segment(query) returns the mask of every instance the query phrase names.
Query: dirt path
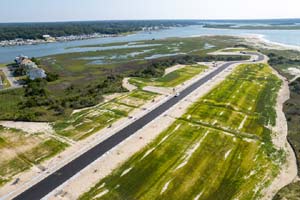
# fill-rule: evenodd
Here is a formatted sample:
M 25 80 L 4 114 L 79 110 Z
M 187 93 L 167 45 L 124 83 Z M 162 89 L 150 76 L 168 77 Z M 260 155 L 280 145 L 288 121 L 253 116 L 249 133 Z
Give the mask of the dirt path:
M 174 65 L 176 66 L 169 67 L 165 69 L 165 74 L 163 75 L 166 75 L 175 71 L 183 68 L 187 66 L 185 65 Z
M 134 90 L 138 88 L 136 86 L 129 83 L 129 79 L 131 78 L 124 78 L 122 84 L 123 88 L 125 88 L 129 91 L 133 91 Z
M 288 128 L 287 123 L 283 109 L 283 104 L 290 98 L 290 94 L 287 80 L 276 72 L 277 71 L 273 70 L 276 75 L 284 82 L 278 94 L 277 100 L 276 111 L 277 117 L 276 122 L 276 126 L 272 128 L 276 134 L 272 136 L 273 142 L 275 146 L 279 149 L 283 149 L 286 153 L 286 162 L 283 166 L 279 174 L 271 184 L 270 186 L 263 191 L 263 200 L 269 200 L 273 198 L 279 190 L 294 181 L 297 177 L 297 169 L 296 158 L 293 150 L 287 140 Z

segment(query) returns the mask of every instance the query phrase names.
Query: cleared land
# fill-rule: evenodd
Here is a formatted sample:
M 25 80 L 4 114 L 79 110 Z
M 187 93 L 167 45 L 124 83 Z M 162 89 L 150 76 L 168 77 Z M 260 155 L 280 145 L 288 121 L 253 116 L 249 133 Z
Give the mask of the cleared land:
M 147 86 L 168 87 L 174 87 L 181 84 L 204 71 L 207 67 L 208 66 L 198 65 L 189 65 L 191 66 L 186 66 L 180 69 L 174 71 L 159 78 L 149 78 L 151 79 L 143 78 L 131 78 L 129 81 L 130 83 L 135 85 L 139 87 L 140 88 Z
M 203 199 L 249 199 L 258 198 L 262 189 L 267 186 L 279 170 L 279 166 L 284 157 L 282 152 L 275 150 L 271 141 L 271 130 L 265 127 L 275 124 L 275 110 L 276 96 L 281 84 L 280 80 L 272 73 L 268 65 L 261 64 L 241 65 L 225 81 L 188 109 L 187 113 L 178 119 L 153 142 L 148 146 L 136 154 L 111 174 L 102 180 L 80 198 L 83 199 Z
M 92 108 L 81 111 L 76 113 L 72 115 L 66 120 L 61 120 L 53 124 L 55 129 L 56 133 L 76 140 L 81 140 L 97 132 L 101 129 L 108 126 L 113 124 L 114 122 L 123 117 L 128 117 L 130 112 L 146 103 L 146 102 L 151 100 L 155 98 L 156 94 L 140 90 L 136 90 L 128 94 L 125 94 L 106 103 L 101 104 Z
M 49 158 L 64 150 L 68 146 L 61 142 L 47 136 L 41 133 L 40 134 L 32 135 L 22 131 L 14 129 L 8 129 L 0 126 L 0 186 L 9 181 L 10 181 L 13 176 L 21 172 L 30 168 L 35 165 L 37 165 L 44 160 Z

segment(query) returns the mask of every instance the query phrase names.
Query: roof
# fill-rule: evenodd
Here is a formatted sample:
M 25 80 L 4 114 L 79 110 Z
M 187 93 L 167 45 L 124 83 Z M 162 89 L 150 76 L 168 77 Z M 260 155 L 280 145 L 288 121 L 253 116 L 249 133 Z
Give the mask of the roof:
M 38 68 L 38 67 L 35 63 L 28 59 L 23 60 L 20 64 L 21 65 L 24 67 L 29 69 L 30 68 Z
M 25 60 L 22 60 L 20 64 L 23 65 L 29 64 L 30 63 L 34 63 L 32 61 L 28 59 L 23 59 Z
M 34 80 L 38 78 L 46 78 L 47 76 L 44 70 L 39 68 L 32 68 L 30 69 L 29 69 L 27 73 L 28 75 L 31 80 Z

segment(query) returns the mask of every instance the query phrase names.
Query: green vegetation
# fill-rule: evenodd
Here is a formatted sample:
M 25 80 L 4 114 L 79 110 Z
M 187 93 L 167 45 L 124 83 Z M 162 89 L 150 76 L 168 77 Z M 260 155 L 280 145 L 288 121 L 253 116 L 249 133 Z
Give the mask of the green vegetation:
M 262 52 L 266 54 L 270 58 L 269 63 L 272 67 L 273 67 L 282 75 L 289 79 L 292 79 L 294 76 L 289 73 L 288 68 L 298 68 L 300 64 L 300 58 L 299 53 L 298 51 L 288 50 L 263 50 Z
M 289 84 L 290 94 L 290 98 L 284 105 L 283 110 L 287 119 L 288 127 L 288 140 L 292 147 L 295 153 L 297 159 L 298 167 L 298 175 L 300 175 L 300 145 L 299 138 L 300 134 L 300 129 L 299 125 L 300 115 L 299 111 L 300 107 L 300 80 L 297 79 Z M 300 56 L 298 51 L 290 50 L 266 50 L 264 49 L 261 51 L 270 57 L 269 64 L 273 67 L 282 75 L 288 79 L 292 79 L 296 76 L 287 69 L 292 68 L 299 69 L 300 61 Z M 283 199 L 292 200 L 296 200 L 300 198 L 299 194 L 300 182 L 298 181 L 287 186 L 281 189 L 274 198 L 274 200 L 285 200 Z
M 269 66 L 262 64 L 240 65 L 230 77 L 188 109 L 187 113 L 177 120 L 166 130 L 160 134 L 156 140 L 133 156 L 110 175 L 99 182 L 88 192 L 82 195 L 80 199 L 183 199 L 207 199 L 211 200 L 242 199 L 258 199 L 262 189 L 266 187 L 279 171 L 279 167 L 284 158 L 282 152 L 274 149 L 271 139 L 271 130 L 264 127 L 274 123 L 274 114 L 275 98 L 281 83 L 277 77 L 273 75 Z M 267 93 L 271 98 L 263 98 Z
M 4 88 L 9 88 L 10 86 L 10 84 L 7 78 L 6 77 L 6 76 L 2 70 L 0 68 L 0 77 L 4 86 Z
M 54 125 L 54 128 L 58 134 L 71 138 L 75 140 L 81 140 L 95 133 L 103 128 L 113 124 L 114 122 L 123 117 L 128 117 L 128 115 L 132 110 L 141 106 L 146 102 L 154 98 L 155 94 L 148 92 L 136 90 L 128 94 L 125 94 L 113 100 L 94 107 L 90 109 L 85 109 L 81 111 L 71 115 L 69 118 L 57 121 Z
M 103 21 L 81 22 L 67 22 L 45 23 L 4 23 L 0 24 L 0 40 L 10 40 L 18 38 L 29 39 L 42 39 L 42 35 L 48 34 L 55 37 L 63 36 L 76 35 L 92 34 L 96 33 L 105 34 L 119 34 L 137 31 L 141 31 L 145 27 L 152 27 L 156 26 L 161 27 L 170 27 L 190 25 L 196 24 L 196 21 L 186 20 L 170 20 L 140 21 L 134 21 Z
M 174 38 L 163 40 L 140 41 L 146 46 L 140 46 L 136 47 L 132 44 L 125 48 L 109 49 L 98 51 L 90 51 L 79 53 L 75 53 L 55 55 L 34 60 L 51 76 L 48 82 L 40 80 L 29 82 L 28 87 L 20 89 L 16 92 L 0 92 L 0 107 L 10 104 L 0 112 L 0 119 L 15 120 L 38 121 L 54 121 L 63 119 L 70 116 L 73 110 L 97 105 L 103 101 L 102 95 L 120 92 L 127 92 L 122 86 L 123 77 L 159 78 L 163 76 L 166 68 L 178 64 L 192 65 L 202 61 L 237 60 L 248 59 L 248 56 L 215 56 L 207 55 L 207 53 L 216 50 L 216 48 L 224 48 L 229 45 L 238 44 L 242 39 L 231 37 L 220 36 L 216 37 L 182 38 Z M 215 47 L 211 49 L 204 49 L 207 42 Z
M 280 190 L 273 199 L 274 200 L 299 200 L 300 198 L 300 181 L 294 183 L 292 183 Z
M 48 137 L 43 134 L 35 135 L 30 135 L 27 133 L 14 129 L 8 129 L 1 126 L 0 127 L 0 186 L 9 181 L 10 181 L 13 176 L 21 172 L 30 168 L 34 165 L 36 165 L 49 158 L 57 154 L 65 149 L 67 145 L 54 139 Z
M 300 164 L 299 166 L 300 160 L 300 149 L 299 132 L 300 128 L 299 126 L 300 114 L 299 110 L 300 106 L 300 80 L 299 78 L 294 81 L 294 82 L 290 83 L 289 87 L 290 89 L 290 98 L 284 105 L 284 111 L 287 119 L 288 127 L 288 139 L 293 148 L 295 152 L 298 164 L 298 175 L 300 175 Z
M 190 66 L 186 66 L 180 69 L 174 71 L 159 78 L 153 78 L 149 79 L 145 78 L 132 78 L 128 81 L 131 83 L 139 87 L 149 86 L 147 85 L 162 87 L 174 87 L 183 83 L 188 80 L 204 71 L 208 67 L 201 65 L 192 65 Z
M 18 116 L 22 116 L 25 113 L 29 113 L 28 109 L 22 109 L 21 110 L 20 105 L 25 99 L 24 95 L 24 91 L 21 87 L 21 89 L 17 89 L 4 91 L 0 91 L 0 111 L 1 109 L 0 116 L 2 120 L 18 119 L 17 118 Z
M 235 52 L 248 51 L 248 49 L 244 48 L 225 48 L 227 49 L 222 49 L 221 52 Z

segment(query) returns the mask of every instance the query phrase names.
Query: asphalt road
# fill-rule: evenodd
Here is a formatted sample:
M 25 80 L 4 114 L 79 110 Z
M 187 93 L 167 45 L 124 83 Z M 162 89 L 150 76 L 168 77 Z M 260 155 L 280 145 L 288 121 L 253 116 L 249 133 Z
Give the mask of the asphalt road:
M 181 92 L 179 96 L 172 98 L 161 105 L 141 118 L 126 127 L 107 139 L 86 152 L 77 158 L 39 182 L 38 183 L 22 193 L 18 196 L 13 199 L 18 200 L 38 200 L 42 198 L 59 186 L 68 180 L 77 173 L 89 165 L 94 161 L 100 157 L 130 136 L 166 111 L 195 90 L 199 87 L 204 84 L 208 81 L 233 64 L 241 62 L 235 61 L 237 62 L 229 62 L 224 64 L 209 74 L 199 80 Z M 264 56 L 259 54 L 253 53 L 249 53 L 249 55 L 258 55 L 258 59 L 255 61 L 262 61 L 264 58 Z

